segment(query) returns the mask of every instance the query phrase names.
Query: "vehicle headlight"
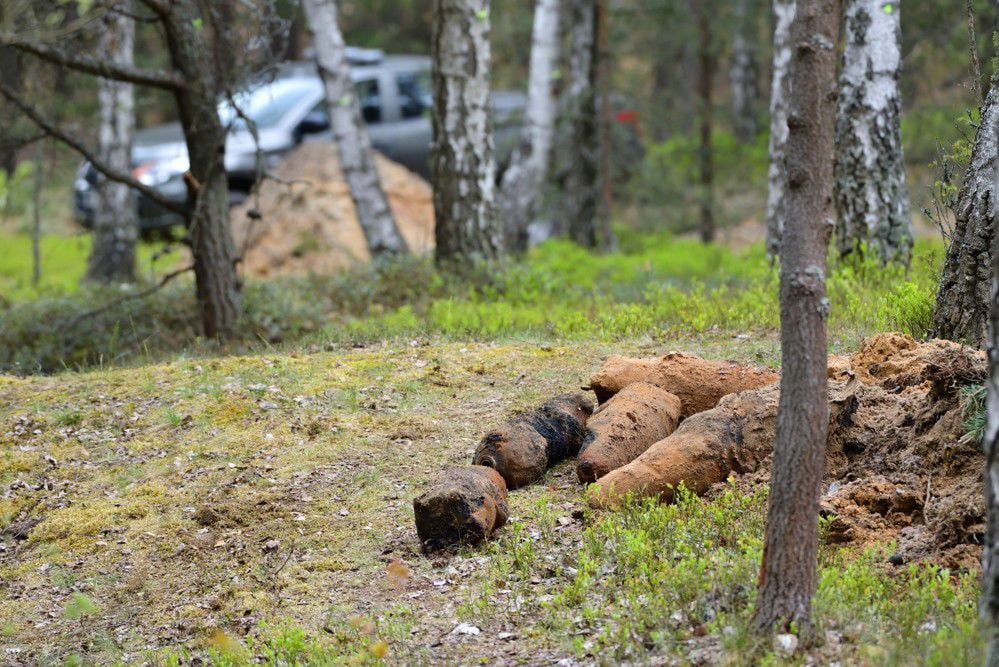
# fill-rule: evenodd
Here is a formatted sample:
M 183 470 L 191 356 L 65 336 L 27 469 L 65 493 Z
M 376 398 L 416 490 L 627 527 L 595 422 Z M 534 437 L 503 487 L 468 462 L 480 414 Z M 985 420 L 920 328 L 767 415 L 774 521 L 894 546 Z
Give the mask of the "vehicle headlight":
M 165 183 L 189 170 L 189 160 L 185 155 L 163 160 L 144 162 L 133 169 L 132 176 L 145 185 L 155 187 Z

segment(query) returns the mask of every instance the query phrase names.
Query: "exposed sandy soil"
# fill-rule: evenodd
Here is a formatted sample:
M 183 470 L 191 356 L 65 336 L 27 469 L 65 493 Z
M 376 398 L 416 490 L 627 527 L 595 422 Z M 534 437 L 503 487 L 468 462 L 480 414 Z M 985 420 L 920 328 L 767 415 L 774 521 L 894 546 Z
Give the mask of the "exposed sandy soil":
M 243 252 L 243 272 L 256 277 L 308 273 L 329 273 L 369 261 L 370 257 L 348 188 L 340 170 L 335 147 L 331 142 L 309 142 L 300 146 L 276 167 L 275 174 L 280 181 L 266 179 L 259 187 L 259 192 L 232 211 L 232 224 L 237 249 Z M 378 154 L 376 160 L 383 187 L 400 230 L 411 250 L 417 253 L 428 252 L 433 246 L 434 219 L 431 187 L 421 177 Z

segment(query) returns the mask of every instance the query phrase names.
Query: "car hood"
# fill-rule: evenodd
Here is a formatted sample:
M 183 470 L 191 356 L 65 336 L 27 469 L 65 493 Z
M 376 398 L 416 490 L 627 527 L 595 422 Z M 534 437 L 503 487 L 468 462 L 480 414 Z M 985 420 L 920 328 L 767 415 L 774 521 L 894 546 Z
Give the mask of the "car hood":
M 159 162 L 187 156 L 187 146 L 180 123 L 169 123 L 137 131 L 133 142 L 133 162 L 138 165 L 148 162 Z M 255 158 L 257 143 L 251 132 L 244 130 L 235 130 L 228 134 L 226 140 L 226 163 L 227 169 L 237 164 L 242 165 Z M 283 131 L 277 128 L 261 130 L 258 134 L 260 149 L 265 153 L 285 150 L 291 147 L 291 138 Z

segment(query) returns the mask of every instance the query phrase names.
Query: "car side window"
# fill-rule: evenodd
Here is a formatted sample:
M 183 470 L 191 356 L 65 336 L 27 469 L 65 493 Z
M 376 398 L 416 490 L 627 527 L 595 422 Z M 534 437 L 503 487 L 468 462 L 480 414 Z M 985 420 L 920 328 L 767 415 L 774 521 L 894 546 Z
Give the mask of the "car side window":
M 357 81 L 355 87 L 364 120 L 370 124 L 382 122 L 382 99 L 380 94 L 379 85 L 376 79 Z
M 431 101 L 429 72 L 404 72 L 396 75 L 401 114 L 403 118 L 414 118 L 422 116 L 426 110 L 432 106 Z

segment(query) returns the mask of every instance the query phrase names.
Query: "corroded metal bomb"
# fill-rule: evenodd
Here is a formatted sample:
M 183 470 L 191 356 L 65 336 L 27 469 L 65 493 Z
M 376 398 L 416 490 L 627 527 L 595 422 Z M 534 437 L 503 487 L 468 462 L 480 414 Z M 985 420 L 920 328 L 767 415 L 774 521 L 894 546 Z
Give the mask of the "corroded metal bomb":
M 598 372 L 592 376 L 590 384 L 600 403 L 604 403 L 627 386 L 639 382 L 655 385 L 672 393 L 680 399 L 682 406 L 681 420 L 695 414 L 715 407 L 724 395 L 762 387 L 779 381 L 779 374 L 769 369 L 727 361 L 716 361 L 676 352 L 672 352 L 661 357 L 649 358 L 632 358 L 615 355 L 609 357 Z
M 579 452 L 586 434 L 586 423 L 593 410 L 592 401 L 579 394 L 565 394 L 552 399 L 533 411 L 517 416 L 502 426 L 486 434 L 480 443 L 473 457 L 473 463 L 494 468 L 503 478 L 510 489 L 522 487 L 540 479 L 548 468 L 558 462 Z
M 507 488 L 503 479 L 494 469 L 482 466 L 451 467 L 444 471 L 428 490 L 413 501 L 416 526 L 419 538 L 425 549 L 433 550 L 462 543 L 477 543 L 489 538 L 493 532 L 504 525 L 508 519 Z
M 592 483 L 610 472 L 631 462 L 655 443 L 667 436 L 675 430 L 679 422 L 681 411 L 680 399 L 663 389 L 646 383 L 634 383 L 621 390 L 598 409 L 587 422 L 587 435 L 582 448 L 577 466 L 577 475 L 581 483 Z

